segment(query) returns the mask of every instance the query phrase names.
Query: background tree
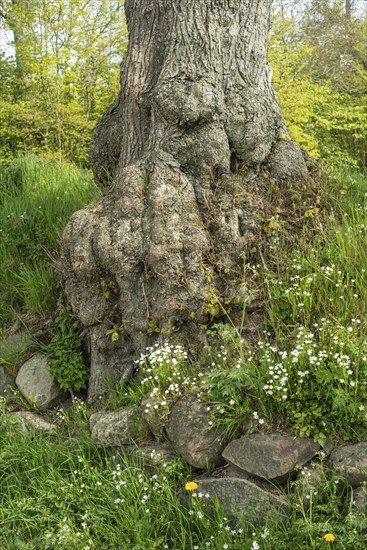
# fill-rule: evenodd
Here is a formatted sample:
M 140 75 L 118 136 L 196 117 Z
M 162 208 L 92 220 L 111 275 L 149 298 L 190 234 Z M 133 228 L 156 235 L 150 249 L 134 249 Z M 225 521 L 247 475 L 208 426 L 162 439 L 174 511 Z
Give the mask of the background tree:
M 283 113 L 293 137 L 315 157 L 322 156 L 324 162 L 336 163 L 340 161 L 355 166 L 366 167 L 367 135 L 367 91 L 366 71 L 367 51 L 365 41 L 367 33 L 367 13 L 359 9 L 363 2 L 354 2 L 351 16 L 346 26 L 345 2 L 310 2 L 302 9 L 302 18 L 297 19 L 297 13 L 289 11 L 282 1 L 276 10 L 270 45 L 270 63 L 274 70 L 274 80 Z
M 75 0 L 43 2 L 34 0 L 25 2 L 19 1 L 7 4 L 2 3 L 3 24 L 14 33 L 15 65 L 12 79 L 8 83 L 8 92 L 0 103 L 0 114 L 2 121 L 2 142 L 0 160 L 7 160 L 22 150 L 57 153 L 59 157 L 66 157 L 84 165 L 89 164 L 89 145 L 92 128 L 117 92 L 120 57 L 126 46 L 126 35 L 122 3 L 117 0 Z
M 13 42 L 15 53 L 15 73 L 17 81 L 16 91 L 18 95 L 22 92 L 22 88 L 26 83 L 29 76 L 28 57 L 28 48 L 31 42 L 31 27 L 33 16 L 33 10 L 34 6 L 32 0 L 12 0 L 0 2 L 0 16 L 7 27 L 13 33 Z M 26 20 L 28 23 L 24 24 Z

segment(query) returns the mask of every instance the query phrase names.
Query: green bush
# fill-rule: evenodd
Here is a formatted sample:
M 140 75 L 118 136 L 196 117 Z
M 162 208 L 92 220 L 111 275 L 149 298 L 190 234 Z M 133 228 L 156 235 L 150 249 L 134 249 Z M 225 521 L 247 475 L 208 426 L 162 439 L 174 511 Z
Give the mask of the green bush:
M 77 391 L 86 387 L 89 375 L 89 371 L 83 359 L 82 346 L 82 341 L 80 332 L 81 328 L 78 322 L 74 320 L 71 314 L 70 308 L 61 307 L 53 322 L 55 329 L 55 333 L 51 341 L 44 349 L 50 357 L 49 364 L 50 371 L 53 377 L 58 383 L 62 390 Z

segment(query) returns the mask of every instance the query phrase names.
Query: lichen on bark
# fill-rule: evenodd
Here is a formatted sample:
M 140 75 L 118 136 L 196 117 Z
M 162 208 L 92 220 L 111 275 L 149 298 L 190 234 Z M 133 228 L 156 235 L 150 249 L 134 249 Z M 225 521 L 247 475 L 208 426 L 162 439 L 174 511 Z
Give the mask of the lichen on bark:
M 216 291 L 226 300 L 241 293 L 244 256 L 261 231 L 260 213 L 266 202 L 266 183 L 261 175 L 265 172 L 280 183 L 309 179 L 302 151 L 289 136 L 280 112 L 267 63 L 267 40 L 270 22 L 271 0 L 157 0 L 148 3 L 143 0 L 130 0 L 125 4 L 129 34 L 129 48 L 122 66 L 120 95 L 97 127 L 92 140 L 92 162 L 97 182 L 113 177 L 111 189 L 96 207 L 91 206 L 73 215 L 64 233 L 62 247 L 62 265 L 66 293 L 75 313 L 91 333 L 92 358 L 89 397 L 92 402 L 103 392 L 103 379 L 108 374 L 126 380 L 134 368 L 133 359 L 151 343 L 168 338 L 187 344 L 192 349 L 203 344 L 205 337 L 200 327 L 207 324 L 211 317 L 208 301 Z M 108 300 L 101 290 L 101 279 L 112 281 L 116 292 Z M 114 324 L 120 328 L 121 337 L 114 343 L 105 333 Z

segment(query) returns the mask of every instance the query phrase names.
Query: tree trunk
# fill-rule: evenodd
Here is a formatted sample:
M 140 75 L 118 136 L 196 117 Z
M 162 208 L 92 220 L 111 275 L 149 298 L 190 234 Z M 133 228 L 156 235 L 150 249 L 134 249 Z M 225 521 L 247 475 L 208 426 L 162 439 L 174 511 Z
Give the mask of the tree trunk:
M 18 81 L 15 92 L 16 98 L 19 98 L 23 96 L 29 79 L 31 75 L 29 66 L 28 53 L 29 45 L 31 38 L 31 33 L 30 29 L 27 25 L 26 21 L 30 22 L 30 14 L 32 14 L 32 6 L 30 0 L 11 0 L 12 8 L 7 14 L 6 20 L 10 30 L 13 32 L 16 67 L 16 73 Z
M 272 0 L 129 0 L 125 5 L 129 32 L 129 49 L 122 67 L 120 96 L 95 130 L 91 152 L 96 180 L 102 183 L 113 176 L 113 186 L 98 206 L 92 206 L 73 215 L 63 237 L 62 261 L 66 293 L 75 313 L 91 332 L 91 373 L 89 396 L 91 402 L 103 392 L 103 379 L 108 373 L 125 381 L 134 369 L 133 358 L 154 342 L 167 339 L 182 343 L 194 349 L 203 345 L 204 337 L 201 327 L 221 313 L 221 303 L 233 308 L 243 295 L 243 259 L 261 234 L 269 182 L 291 182 L 309 177 L 301 150 L 289 137 L 278 106 L 267 61 L 267 44 Z M 122 336 L 114 343 L 106 332 L 116 326 Z
M 353 1 L 351 0 L 345 0 L 345 16 L 347 23 L 351 21 L 352 15 L 352 7 Z

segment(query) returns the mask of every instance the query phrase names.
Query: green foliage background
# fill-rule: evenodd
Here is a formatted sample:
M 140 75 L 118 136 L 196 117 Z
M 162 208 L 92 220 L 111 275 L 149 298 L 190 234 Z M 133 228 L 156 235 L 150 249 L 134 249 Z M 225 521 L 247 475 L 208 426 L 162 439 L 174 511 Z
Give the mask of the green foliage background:
M 367 168 L 367 50 L 366 46 L 367 26 L 367 15 L 350 19 L 346 18 L 344 2 L 328 2 L 322 0 L 312 3 L 298 22 L 286 16 L 280 9 L 274 12 L 273 25 L 270 39 L 269 60 L 273 70 L 273 76 L 280 104 L 291 135 L 311 155 L 331 164 L 338 162 L 354 167 Z
M 279 100 L 292 136 L 311 154 L 334 167 L 323 187 L 322 202 L 333 204 L 328 217 L 318 216 L 318 207 L 304 213 L 305 223 L 317 223 L 317 236 L 310 243 L 301 236 L 291 245 L 283 240 L 278 221 L 265 234 L 269 247 L 265 262 L 258 263 L 254 285 L 265 300 L 267 324 L 258 344 L 246 351 L 239 333 L 231 324 L 213 326 L 209 335 L 213 337 L 200 364 L 188 363 L 183 351 L 176 352 L 176 367 L 172 369 L 170 349 L 157 357 L 143 356 L 138 366 L 144 379 L 134 379 L 130 386 L 117 386 L 102 407 L 111 409 L 139 402 L 148 390 L 155 391 L 158 420 L 164 418 L 172 401 L 183 392 L 204 395 L 214 423 L 233 438 L 251 429 L 262 432 L 278 428 L 324 441 L 326 433 L 338 440 L 366 439 L 367 423 L 367 347 L 367 301 L 365 232 L 367 225 L 366 169 L 367 121 L 366 89 L 367 79 L 367 16 L 347 18 L 343 1 L 314 0 L 298 23 L 279 9 L 275 12 L 269 54 Z M 200 492 L 189 510 L 181 505 L 176 495 L 195 474 L 181 459 L 152 463 L 145 469 L 142 461 L 94 445 L 90 439 L 88 418 L 94 410 L 75 397 L 70 407 L 49 413 L 58 430 L 49 434 L 18 430 L 11 410 L 30 407 L 16 392 L 0 399 L 0 548 L 5 549 L 97 549 L 229 548 L 236 550 L 293 550 L 326 548 L 325 533 L 333 533 L 335 548 L 362 550 L 366 548 L 367 514 L 353 509 L 353 491 L 340 477 L 326 468 L 322 452 L 313 466 L 319 475 L 314 486 L 299 475 L 288 498 L 293 513 L 286 526 L 270 520 L 266 527 L 232 529 L 218 506 L 213 516 L 207 514 Z M 127 42 L 121 3 L 116 0 L 0 0 L 8 15 L 2 23 L 16 38 L 14 59 L 0 52 L 0 332 L 18 318 L 26 325 L 34 316 L 48 316 L 58 294 L 55 267 L 61 232 L 72 212 L 99 198 L 87 166 L 91 131 L 118 91 L 119 63 Z M 66 308 L 60 308 L 54 322 L 53 337 L 47 348 L 54 377 L 63 388 L 77 391 L 86 385 L 88 373 L 82 358 L 80 328 Z M 101 279 L 101 289 L 106 295 L 114 288 Z M 115 324 L 108 332 L 115 339 L 122 329 Z M 209 305 L 217 308 L 218 299 Z
M 62 158 L 73 161 L 83 168 L 89 166 L 89 144 L 93 128 L 117 95 L 119 84 L 119 65 L 127 46 L 127 35 L 122 2 L 115 0 L 53 0 L 49 2 L 30 0 L 26 2 L 20 0 L 13 2 L 5 2 L 7 17 L 0 22 L 14 38 L 13 44 L 14 56 L 0 54 L 0 162 L 8 163 L 19 153 L 50 153 Z

